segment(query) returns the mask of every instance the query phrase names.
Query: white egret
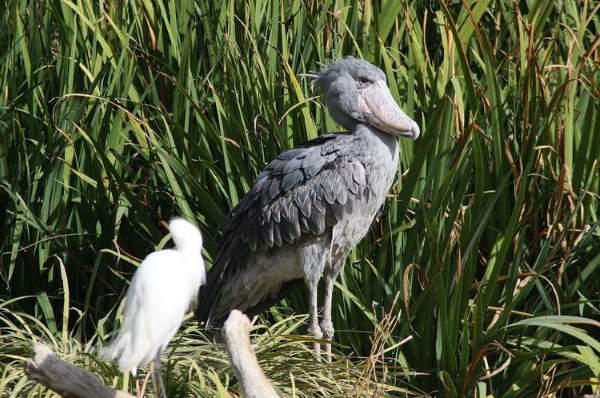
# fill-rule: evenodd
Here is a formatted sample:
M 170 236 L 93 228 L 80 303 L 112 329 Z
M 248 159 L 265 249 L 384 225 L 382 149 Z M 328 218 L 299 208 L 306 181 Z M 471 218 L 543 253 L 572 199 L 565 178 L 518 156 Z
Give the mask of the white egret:
M 128 290 L 122 325 L 117 336 L 102 352 L 103 359 L 117 361 L 122 372 L 130 372 L 135 376 L 137 368 L 145 365 L 153 360 L 153 380 L 157 394 L 165 397 L 164 388 L 160 374 L 160 355 L 177 331 L 186 313 L 193 308 L 199 287 L 205 283 L 205 266 L 201 255 L 202 239 L 200 231 L 192 224 L 180 217 L 170 220 L 169 227 L 176 248 L 157 251 L 147 256 L 136 271 Z

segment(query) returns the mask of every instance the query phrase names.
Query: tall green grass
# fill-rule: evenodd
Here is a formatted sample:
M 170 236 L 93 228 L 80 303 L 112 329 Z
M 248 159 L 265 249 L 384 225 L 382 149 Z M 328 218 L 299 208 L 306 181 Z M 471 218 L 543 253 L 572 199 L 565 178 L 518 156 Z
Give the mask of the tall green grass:
M 592 1 L 412 1 L 266 0 L 206 2 L 156 0 L 111 2 L 7 0 L 0 21 L 0 222 L 1 297 L 34 296 L 11 305 L 83 343 L 95 335 L 97 322 L 113 309 L 138 259 L 163 243 L 160 223 L 176 213 L 197 220 L 205 235 L 207 260 L 216 250 L 222 218 L 248 189 L 260 169 L 281 150 L 337 128 L 308 84 L 297 73 L 320 69 L 318 63 L 352 54 L 382 66 L 398 102 L 420 124 L 423 135 L 417 142 L 402 141 L 400 172 L 381 219 L 352 255 L 335 291 L 336 341 L 341 352 L 369 355 L 379 320 L 399 293 L 401 305 L 400 321 L 387 340 L 385 356 L 398 370 L 397 384 L 407 383 L 423 391 L 441 396 L 513 397 L 541 393 L 583 394 L 600 378 L 600 347 L 597 339 L 600 293 L 599 165 L 600 137 L 599 6 Z M 307 308 L 301 291 L 283 304 L 300 312 Z M 83 315 L 77 322 L 64 322 L 64 302 Z M 406 377 L 409 370 L 423 375 Z

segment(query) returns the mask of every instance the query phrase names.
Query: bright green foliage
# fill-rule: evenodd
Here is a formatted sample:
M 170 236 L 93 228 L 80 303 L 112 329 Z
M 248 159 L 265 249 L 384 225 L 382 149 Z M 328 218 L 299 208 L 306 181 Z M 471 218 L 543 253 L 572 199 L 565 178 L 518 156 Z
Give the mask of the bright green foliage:
M 422 135 L 416 142 L 402 141 L 400 171 L 382 218 L 353 254 L 336 288 L 334 316 L 339 352 L 369 355 L 382 314 L 399 294 L 400 321 L 385 342 L 389 364 L 385 382 L 443 396 L 512 397 L 558 392 L 571 397 L 591 392 L 600 377 L 599 323 L 600 315 L 600 100 L 600 5 L 588 0 L 465 0 L 459 1 L 389 0 L 269 0 L 175 1 L 7 0 L 0 17 L 0 253 L 1 299 L 33 295 L 3 308 L 29 313 L 62 340 L 84 345 L 97 335 L 96 324 L 114 308 L 139 258 L 166 242 L 158 225 L 176 213 L 196 220 L 204 231 L 208 264 L 217 247 L 221 222 L 264 165 L 280 151 L 338 127 L 326 114 L 309 83 L 297 73 L 319 70 L 318 63 L 348 55 L 360 56 L 382 67 L 396 99 L 421 127 Z M 299 313 L 307 308 L 301 290 L 283 304 Z M 270 322 L 284 319 L 285 308 L 269 317 Z M 64 314 L 81 313 L 75 321 Z

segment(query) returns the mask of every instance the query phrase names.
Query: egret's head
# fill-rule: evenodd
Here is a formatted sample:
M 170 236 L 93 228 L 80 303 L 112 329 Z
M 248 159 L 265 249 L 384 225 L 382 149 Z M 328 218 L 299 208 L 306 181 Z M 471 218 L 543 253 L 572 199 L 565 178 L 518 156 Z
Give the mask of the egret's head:
M 202 236 L 198 228 L 194 225 L 182 218 L 177 217 L 172 219 L 169 223 L 169 228 L 173 240 L 179 250 L 188 250 L 196 252 L 199 254 L 203 244 Z
M 366 61 L 352 57 L 348 57 L 331 64 L 318 74 L 306 76 L 313 76 L 322 93 L 326 105 L 332 117 L 345 128 L 351 129 L 358 124 L 366 124 L 386 133 L 416 139 L 420 133 L 418 125 L 402 111 L 392 96 L 386 82 L 386 77 L 382 70 Z

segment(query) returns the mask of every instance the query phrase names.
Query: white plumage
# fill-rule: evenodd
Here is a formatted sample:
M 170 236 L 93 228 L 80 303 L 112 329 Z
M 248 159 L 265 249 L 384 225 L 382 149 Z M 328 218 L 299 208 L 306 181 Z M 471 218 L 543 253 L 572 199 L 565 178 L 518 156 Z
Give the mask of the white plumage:
M 144 260 L 135 273 L 127 294 L 123 323 L 116 338 L 102 351 L 102 357 L 107 360 L 117 360 L 121 371 L 136 374 L 137 367 L 145 365 L 154 359 L 156 366 L 154 371 L 159 374 L 159 359 L 162 351 L 176 333 L 186 313 L 193 305 L 200 286 L 205 283 L 205 266 L 201 255 L 202 243 L 202 236 L 195 226 L 181 218 L 174 218 L 168 225 L 176 247 L 151 253 Z

